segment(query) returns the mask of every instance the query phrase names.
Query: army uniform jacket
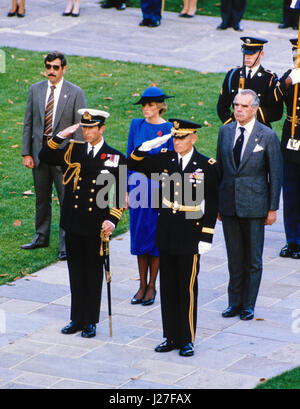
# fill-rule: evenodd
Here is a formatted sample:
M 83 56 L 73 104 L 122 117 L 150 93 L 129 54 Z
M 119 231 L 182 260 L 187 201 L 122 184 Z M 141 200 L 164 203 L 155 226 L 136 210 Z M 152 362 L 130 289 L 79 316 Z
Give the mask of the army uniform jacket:
M 293 85 L 287 87 L 285 83 L 286 78 L 290 75 L 291 69 L 282 76 L 274 92 L 274 97 L 276 101 L 283 101 L 286 106 L 287 116 L 284 123 L 282 134 L 281 144 L 281 148 L 284 158 L 289 161 L 296 163 L 300 163 L 300 151 L 298 151 L 287 149 L 287 145 L 288 141 L 291 136 L 291 132 L 294 98 L 294 94 L 295 86 Z M 298 140 L 300 139 L 300 88 L 298 85 L 298 90 L 296 108 L 296 119 L 294 133 L 294 138 Z
M 277 75 L 268 70 L 267 70 L 260 66 L 254 76 L 249 80 L 245 79 L 244 89 L 250 89 L 256 92 L 260 100 L 260 106 L 257 115 L 257 120 L 266 125 L 271 127 L 270 123 L 281 119 L 283 111 L 283 105 L 281 101 L 277 101 L 272 97 L 278 80 Z M 232 69 L 226 74 L 219 97 L 217 107 L 218 115 L 224 125 L 235 120 L 232 108 L 233 101 L 235 96 L 239 90 L 239 81 L 241 76 L 243 76 L 244 68 L 242 67 L 238 67 L 233 69 Z
M 216 165 L 216 161 L 200 154 L 195 149 L 190 160 L 183 171 L 178 167 L 178 156 L 176 152 L 163 149 L 156 155 L 146 156 L 146 152 L 142 152 L 137 149 L 126 159 L 129 169 L 144 173 L 150 178 L 154 173 L 159 174 L 160 190 L 159 212 L 156 235 L 156 244 L 160 251 L 164 251 L 170 254 L 197 254 L 199 241 L 212 242 L 218 207 L 217 199 L 218 183 Z M 201 189 L 204 194 L 199 202 L 195 203 L 196 194 L 192 192 L 197 189 Z M 196 207 L 201 210 L 194 213 L 190 210 Z M 165 185 L 170 182 L 169 192 Z M 191 203 L 191 198 L 195 205 L 190 207 Z
M 118 166 L 126 162 L 124 155 L 104 143 L 95 157 L 90 159 L 87 155 L 87 143 L 76 143 L 70 148 L 72 143 L 68 143 L 64 148 L 58 149 L 60 144 L 65 140 L 55 136 L 42 149 L 39 155 L 41 160 L 51 165 L 61 165 L 64 176 L 64 181 L 68 182 L 65 187 L 64 199 L 61 210 L 61 227 L 72 234 L 87 236 L 96 235 L 100 234 L 101 226 L 104 220 L 108 220 L 116 225 L 120 219 L 124 208 L 120 206 L 121 202 L 125 207 L 125 197 L 119 197 L 119 170 Z M 101 209 L 97 204 L 97 195 L 104 186 L 97 184 L 97 176 L 105 173 L 114 175 L 116 181 L 114 202 L 115 206 L 111 208 L 108 205 Z M 124 179 L 126 185 L 126 173 Z M 77 173 L 72 173 L 77 169 Z

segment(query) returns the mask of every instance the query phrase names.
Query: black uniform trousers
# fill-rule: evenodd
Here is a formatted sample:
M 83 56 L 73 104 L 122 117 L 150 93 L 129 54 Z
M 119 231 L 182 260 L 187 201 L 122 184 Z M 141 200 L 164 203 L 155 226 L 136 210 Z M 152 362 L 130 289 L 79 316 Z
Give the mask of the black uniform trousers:
M 233 26 L 233 27 L 237 25 L 241 20 L 245 11 L 246 5 L 246 0 L 222 0 L 221 3 L 221 11 L 222 23 L 228 27 Z
M 226 216 L 222 215 L 222 223 L 228 258 L 229 282 L 228 288 L 229 304 L 243 309 L 254 308 L 259 289 L 262 273 L 262 259 L 264 240 L 264 224 L 265 218 L 242 218 L 235 216 Z
M 103 266 L 104 258 L 99 253 L 101 240 L 100 235 L 84 236 L 75 235 L 66 231 L 66 249 L 68 256 L 67 260 L 68 264 L 71 295 L 71 320 L 81 325 L 95 324 L 99 322 L 100 309 L 103 278 Z
M 196 328 L 197 314 L 197 307 L 198 285 L 197 278 L 199 271 L 199 265 L 200 257 L 198 254 L 192 255 L 175 255 L 160 251 L 160 284 L 161 306 L 163 329 L 163 336 L 168 339 L 173 340 L 176 346 L 180 348 L 190 342 L 194 342 Z

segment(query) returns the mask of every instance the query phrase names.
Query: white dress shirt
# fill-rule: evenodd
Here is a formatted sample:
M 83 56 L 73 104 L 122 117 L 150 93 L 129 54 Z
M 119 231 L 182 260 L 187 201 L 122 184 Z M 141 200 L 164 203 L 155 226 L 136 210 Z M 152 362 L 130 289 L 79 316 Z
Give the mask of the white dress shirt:
M 94 158 L 102 147 L 104 143 L 104 139 L 102 137 L 102 140 L 100 142 L 95 145 L 94 144 L 94 149 L 93 156 Z M 87 154 L 89 154 L 90 150 L 91 152 L 92 146 L 88 141 L 87 148 Z
M 178 162 L 179 164 L 181 157 L 182 159 L 182 170 L 184 170 L 191 158 L 194 150 L 194 148 L 192 148 L 190 152 L 183 156 L 181 156 L 178 152 L 177 156 L 178 154 Z

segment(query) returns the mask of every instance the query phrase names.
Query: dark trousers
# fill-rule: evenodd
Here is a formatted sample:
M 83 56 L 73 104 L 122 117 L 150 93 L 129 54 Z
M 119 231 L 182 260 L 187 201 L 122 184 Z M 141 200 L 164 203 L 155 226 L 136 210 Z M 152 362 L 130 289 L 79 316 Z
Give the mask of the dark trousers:
M 197 305 L 198 287 L 197 278 L 199 270 L 199 263 L 200 257 L 198 254 L 194 255 L 173 255 L 166 253 L 160 251 L 160 282 L 161 306 L 163 329 L 163 333 L 164 337 L 173 340 L 178 347 L 182 347 L 189 342 L 194 342 L 196 328 L 197 314 Z
M 241 20 L 245 11 L 246 5 L 246 0 L 222 0 L 221 3 L 221 10 L 222 24 L 226 25 L 228 27 L 232 26 L 236 26 Z
M 154 22 L 159 21 L 161 20 L 162 8 L 162 0 L 141 0 L 141 8 L 143 16 L 143 20 L 144 19 L 150 20 Z
M 283 3 L 283 24 L 288 27 L 298 27 L 299 19 L 299 14 L 298 10 L 295 10 L 290 8 L 291 0 L 284 0 Z
M 265 218 L 241 218 L 234 216 L 222 216 L 222 223 L 227 252 L 229 276 L 228 294 L 229 300 L 229 304 L 238 307 L 242 307 L 243 309 L 254 308 L 259 289 L 262 273 L 262 257 L 264 241 L 264 222 Z
M 100 244 L 100 235 L 94 236 L 79 236 L 66 232 L 66 248 L 68 256 L 67 260 L 68 264 L 71 293 L 71 320 L 83 325 L 95 324 L 99 321 L 101 298 L 103 275 L 103 257 L 99 256 Z
M 62 172 L 58 167 L 49 165 L 40 161 L 39 167 L 33 169 L 33 177 L 36 197 L 35 220 L 35 224 L 36 234 L 43 235 L 45 243 L 49 243 L 50 237 L 51 220 L 52 210 L 52 200 L 53 182 L 57 192 L 59 203 L 62 204 L 64 195 L 64 187 L 62 181 Z M 65 231 L 60 227 L 59 240 L 59 251 L 65 251 Z
M 284 224 L 287 242 L 288 244 L 292 245 L 296 245 L 300 246 L 300 164 L 291 162 L 285 160 L 284 163 L 283 191 L 283 198 Z

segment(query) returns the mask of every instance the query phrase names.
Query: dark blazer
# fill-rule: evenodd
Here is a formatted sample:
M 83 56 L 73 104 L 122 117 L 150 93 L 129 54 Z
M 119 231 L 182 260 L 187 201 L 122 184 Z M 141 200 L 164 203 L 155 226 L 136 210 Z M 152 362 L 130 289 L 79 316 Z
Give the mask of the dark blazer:
M 120 208 L 120 204 L 125 208 L 125 199 L 127 175 L 125 171 L 123 183 L 125 184 L 124 197 L 119 197 L 119 184 L 120 182 L 118 166 L 113 166 L 111 158 L 116 158 L 116 165 L 125 164 L 126 160 L 124 155 L 104 143 L 100 150 L 93 159 L 88 158 L 87 153 L 87 143 L 74 143 L 73 148 L 69 157 L 68 161 L 74 164 L 80 164 L 80 171 L 77 184 L 74 185 L 74 176 L 65 187 L 65 192 L 61 214 L 61 226 L 70 233 L 85 236 L 100 234 L 101 227 L 103 220 L 108 220 L 117 225 L 124 209 Z M 51 165 L 60 165 L 64 174 L 68 168 L 65 155 L 70 146 L 70 142 L 62 149 L 54 149 L 49 146 L 55 147 L 62 143 L 62 139 L 54 136 L 48 145 L 44 145 L 39 155 L 40 160 Z M 106 184 L 98 184 L 97 177 L 102 174 L 108 174 L 113 175 L 116 181 L 115 190 L 114 204 L 111 208 L 107 205 L 102 208 L 97 205 L 97 196 L 99 192 Z M 65 177 L 65 181 L 70 177 L 75 167 L 69 169 Z
M 196 254 L 198 251 L 198 245 L 199 241 L 212 242 L 218 207 L 217 200 L 217 189 L 218 185 L 216 164 L 214 160 L 206 157 L 194 150 L 192 157 L 183 172 L 179 169 L 177 152 L 162 149 L 160 153 L 156 155 L 146 156 L 146 152 L 141 152 L 137 149 L 127 158 L 128 168 L 143 173 L 150 178 L 152 173 L 158 173 L 160 176 L 161 199 L 159 205 L 159 213 L 156 234 L 156 244 L 159 249 L 170 254 Z M 196 218 L 189 218 L 189 212 L 181 211 L 177 211 L 165 205 L 163 199 L 166 198 L 174 204 L 177 200 L 179 204 L 188 205 L 188 195 L 185 195 L 186 188 L 199 189 L 204 181 L 204 191 L 203 212 L 197 212 Z M 179 176 L 170 183 L 170 190 L 168 195 L 165 195 L 164 186 L 175 174 Z M 184 184 L 184 177 L 186 181 Z
M 236 122 L 225 125 L 220 128 L 218 139 L 217 152 L 217 160 L 220 177 L 219 196 L 219 210 L 222 215 L 252 218 L 266 217 L 269 210 L 277 210 L 279 206 L 279 202 L 282 179 L 282 158 L 279 140 L 274 131 L 273 131 L 256 120 L 253 130 L 250 136 L 239 167 L 237 169 L 233 155 L 233 147 L 235 132 L 237 124 Z
M 48 80 L 46 80 L 32 85 L 29 91 L 24 120 L 22 151 L 22 156 L 29 155 L 34 157 L 35 165 L 37 168 L 39 164 L 39 159 L 38 154 L 42 147 L 44 130 L 45 108 L 45 103 L 48 84 Z M 58 101 L 53 129 L 53 135 L 73 124 L 79 122 L 81 116 L 77 113 L 78 109 L 86 107 L 86 100 L 83 90 L 79 87 L 65 80 L 63 80 L 60 96 Z M 83 139 L 81 128 L 74 136 L 75 139 Z
M 245 80 L 245 89 L 250 89 L 256 92 L 260 100 L 260 105 L 257 116 L 257 119 L 262 123 L 269 126 L 271 122 L 280 120 L 283 112 L 283 105 L 281 101 L 277 101 L 269 97 L 273 95 L 278 79 L 276 74 L 260 66 L 255 75 L 249 80 Z M 232 69 L 226 74 L 219 97 L 217 107 L 217 112 L 219 117 L 223 124 L 235 121 L 232 106 L 234 98 L 238 92 L 239 88 L 239 80 L 241 76 L 244 76 L 244 67 L 238 67 Z

